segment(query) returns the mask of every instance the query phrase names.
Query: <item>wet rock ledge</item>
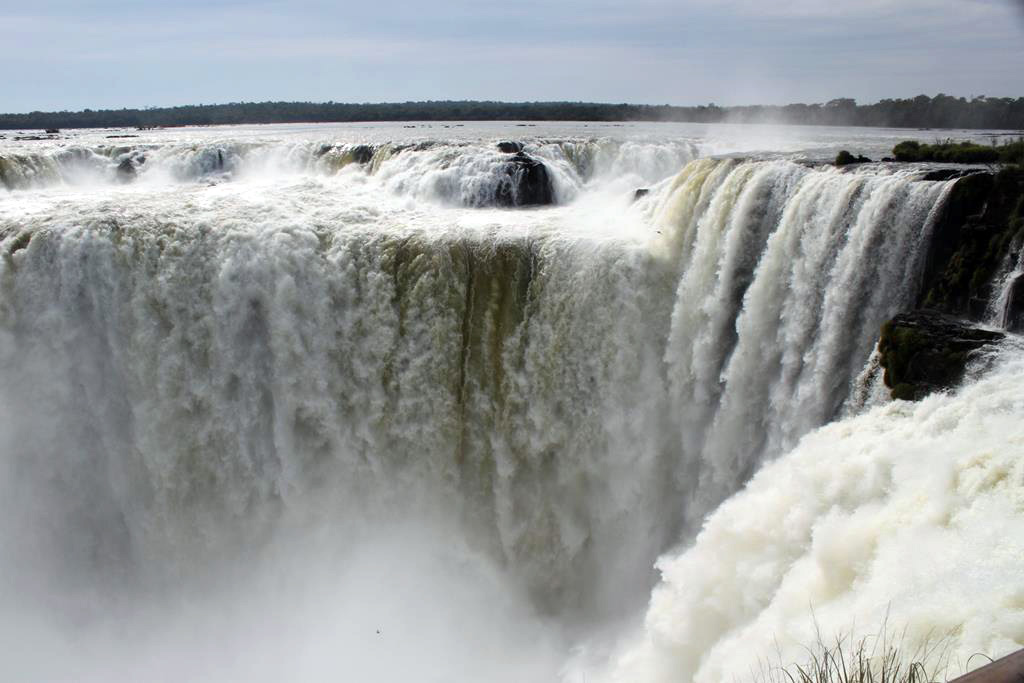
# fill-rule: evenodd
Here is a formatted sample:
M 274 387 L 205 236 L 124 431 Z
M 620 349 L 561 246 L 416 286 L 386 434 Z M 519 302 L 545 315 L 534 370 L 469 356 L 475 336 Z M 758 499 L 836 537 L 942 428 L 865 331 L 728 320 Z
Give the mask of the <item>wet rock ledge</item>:
M 548 170 L 542 162 L 520 151 L 512 154 L 504 165 L 502 171 L 506 179 L 495 188 L 493 203 L 498 206 L 510 207 L 550 205 L 554 203 L 554 195 Z
M 987 348 L 1000 342 L 1006 335 L 979 325 L 1008 265 L 1018 263 L 1024 246 L 1024 168 L 1005 168 L 997 173 L 972 171 L 957 180 L 936 222 L 927 255 L 920 294 L 914 310 L 899 314 L 882 327 L 879 345 L 885 383 L 894 399 L 917 400 L 932 392 L 954 388 L 962 381 L 968 364 Z M 1024 275 L 1010 285 L 1010 294 L 1003 316 L 1008 332 L 1024 332 Z
M 979 328 L 957 318 L 935 311 L 920 310 L 898 315 L 883 325 L 879 342 L 880 363 L 884 370 L 884 380 L 894 399 L 917 400 L 932 392 L 955 387 L 962 380 L 969 362 L 983 349 L 1001 341 L 1006 335 L 1001 332 Z

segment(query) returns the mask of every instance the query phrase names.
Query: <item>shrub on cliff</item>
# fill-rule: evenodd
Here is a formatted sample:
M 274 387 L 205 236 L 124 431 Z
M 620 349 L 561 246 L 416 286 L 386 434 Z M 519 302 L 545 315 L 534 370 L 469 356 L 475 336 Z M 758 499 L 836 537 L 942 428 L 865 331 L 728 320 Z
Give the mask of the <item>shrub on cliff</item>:
M 1006 163 L 1015 164 L 1024 166 L 1024 136 L 1016 140 L 1001 147 L 1001 160 Z
M 968 141 L 956 142 L 950 139 L 932 144 L 925 144 L 915 141 L 905 141 L 898 144 L 893 148 L 893 155 L 897 161 L 916 162 L 926 161 L 971 164 L 1005 163 L 1010 164 L 1024 163 L 1024 137 L 1001 145 L 984 145 Z
M 858 163 L 870 163 L 871 159 L 861 155 L 855 157 L 853 154 L 846 150 L 841 150 L 838 154 L 834 162 L 836 166 L 843 166 Z
M 921 160 L 921 144 L 916 141 L 904 141 L 893 147 L 893 155 L 898 161 L 915 162 Z

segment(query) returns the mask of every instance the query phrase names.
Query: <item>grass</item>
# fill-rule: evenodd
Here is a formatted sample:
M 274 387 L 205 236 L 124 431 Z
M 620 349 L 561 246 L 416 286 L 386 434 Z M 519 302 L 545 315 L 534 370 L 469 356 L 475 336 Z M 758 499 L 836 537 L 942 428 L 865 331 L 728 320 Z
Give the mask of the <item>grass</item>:
M 1012 164 L 1024 164 L 1024 136 L 1003 144 L 984 145 L 967 141 L 958 142 L 948 139 L 930 144 L 925 144 L 915 141 L 904 141 L 894 146 L 893 155 L 897 161 L 914 162 L 927 161 L 972 164 L 989 164 L 993 163 Z
M 953 665 L 950 651 L 951 635 L 935 638 L 927 638 L 917 647 L 907 648 L 905 634 L 892 640 L 883 629 L 882 634 L 855 639 L 851 636 L 838 636 L 833 644 L 825 643 L 819 631 L 816 645 L 806 648 L 806 657 L 803 663 L 769 666 L 766 662 L 759 674 L 754 674 L 754 683 L 936 683 L 949 680 L 967 670 L 972 664 L 971 660 Z M 979 666 L 991 660 L 984 656 L 985 661 L 974 665 Z

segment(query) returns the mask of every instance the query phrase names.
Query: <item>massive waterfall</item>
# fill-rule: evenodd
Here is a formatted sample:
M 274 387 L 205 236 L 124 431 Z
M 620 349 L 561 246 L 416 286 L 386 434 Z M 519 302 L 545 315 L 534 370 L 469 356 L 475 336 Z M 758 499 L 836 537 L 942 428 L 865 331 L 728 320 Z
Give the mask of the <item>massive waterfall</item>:
M 953 182 L 923 181 L 915 170 L 836 170 L 787 160 L 699 159 L 699 145 L 535 139 L 524 150 L 548 169 L 556 206 L 519 211 L 486 207 L 508 155 L 485 143 L 161 146 L 6 156 L 0 202 L 0 518 L 4 603 L 0 632 L 23 653 L 0 665 L 12 677 L 79 680 L 144 679 L 547 680 L 576 675 L 567 650 L 646 604 L 660 553 L 691 544 L 707 514 L 714 513 L 690 551 L 665 557 L 643 635 L 629 638 L 605 673 L 626 680 L 718 680 L 737 648 L 776 629 L 804 636 L 801 609 L 842 591 L 859 612 L 882 588 L 855 586 L 859 568 L 837 563 L 841 577 L 807 577 L 807 555 L 848 553 L 895 565 L 900 523 L 919 494 L 901 475 L 926 461 L 934 438 L 941 468 L 958 456 L 937 430 L 996 449 L 929 518 L 995 502 L 995 471 L 1021 479 L 999 444 L 1014 438 L 1020 405 L 1006 387 L 1016 364 L 963 397 L 936 398 L 918 408 L 882 406 L 799 439 L 837 417 L 863 412 L 868 363 L 881 323 L 913 302 L 931 226 Z M 857 526 L 849 549 L 831 547 L 821 535 Z M 955 520 L 928 542 L 937 551 L 961 536 Z M 762 467 L 796 447 L 716 511 Z M 642 182 L 652 190 L 634 202 L 632 189 Z

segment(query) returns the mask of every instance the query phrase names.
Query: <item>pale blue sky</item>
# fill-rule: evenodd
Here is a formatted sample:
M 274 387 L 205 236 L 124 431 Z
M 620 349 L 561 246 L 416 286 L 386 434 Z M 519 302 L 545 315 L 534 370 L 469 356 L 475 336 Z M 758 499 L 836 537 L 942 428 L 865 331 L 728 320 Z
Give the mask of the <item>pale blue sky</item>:
M 557 100 L 689 104 L 788 103 L 851 96 L 863 102 L 921 94 L 1024 96 L 1024 2 L 1017 0 L 529 0 L 342 1 L 200 0 L 39 0 L 35 3 L 0 0 L 0 43 L 5 47 L 0 86 L 0 112 L 64 109 L 156 106 L 248 100 L 389 101 L 436 99 Z

